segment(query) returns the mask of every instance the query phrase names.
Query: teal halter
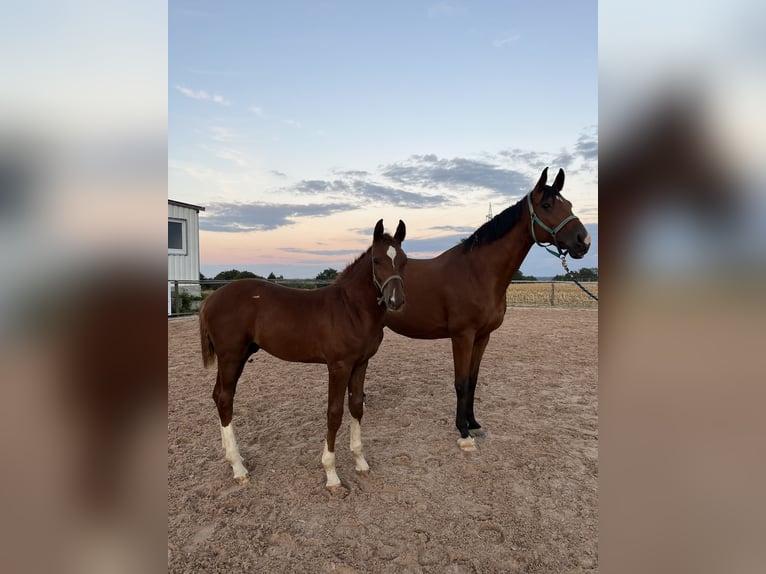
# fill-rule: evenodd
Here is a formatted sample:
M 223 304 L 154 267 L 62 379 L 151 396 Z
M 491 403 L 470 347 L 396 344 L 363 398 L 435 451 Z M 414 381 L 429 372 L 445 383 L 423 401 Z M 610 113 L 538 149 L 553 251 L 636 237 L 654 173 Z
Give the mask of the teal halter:
M 532 190 L 527 195 L 528 205 L 531 218 L 530 225 L 532 236 L 536 244 L 542 247 L 555 256 L 560 258 L 566 255 L 566 250 L 563 250 L 559 247 L 556 235 L 566 224 L 573 220 L 580 220 L 574 215 L 570 215 L 552 229 L 545 224 L 535 213 L 532 202 Z M 551 235 L 553 239 L 553 244 L 558 251 L 558 254 L 537 239 L 534 224 L 536 223 Z

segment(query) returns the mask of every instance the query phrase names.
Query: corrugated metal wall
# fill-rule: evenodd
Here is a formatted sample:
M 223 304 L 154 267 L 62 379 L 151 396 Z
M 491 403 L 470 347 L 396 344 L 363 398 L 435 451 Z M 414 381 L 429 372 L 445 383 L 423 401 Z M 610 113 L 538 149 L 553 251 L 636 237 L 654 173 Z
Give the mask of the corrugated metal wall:
M 186 234 L 186 255 L 180 255 L 168 253 L 168 280 L 198 280 L 200 271 L 199 264 L 199 216 L 196 210 L 174 205 L 168 203 L 168 218 L 186 220 L 185 230 Z

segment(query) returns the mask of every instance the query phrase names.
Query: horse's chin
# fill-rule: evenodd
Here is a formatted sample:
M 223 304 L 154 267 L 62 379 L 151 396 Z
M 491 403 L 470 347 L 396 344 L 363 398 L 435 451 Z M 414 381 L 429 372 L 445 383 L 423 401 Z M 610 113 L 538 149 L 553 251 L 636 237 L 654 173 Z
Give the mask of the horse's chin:
M 588 249 L 584 249 L 586 250 L 578 251 L 569 251 L 569 255 L 574 259 L 582 259 L 587 253 Z
M 387 303 L 386 305 L 387 311 L 394 312 L 399 312 L 400 310 L 403 306 L 403 304 L 393 304 Z

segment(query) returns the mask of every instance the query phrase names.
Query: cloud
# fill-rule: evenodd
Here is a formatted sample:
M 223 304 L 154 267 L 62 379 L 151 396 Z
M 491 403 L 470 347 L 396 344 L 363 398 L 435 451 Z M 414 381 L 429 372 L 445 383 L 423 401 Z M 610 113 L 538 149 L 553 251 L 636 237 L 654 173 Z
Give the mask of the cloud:
M 284 248 L 278 248 L 282 251 L 291 253 L 311 255 L 330 256 L 346 256 L 350 255 L 354 256 L 365 250 L 367 247 L 362 247 L 355 249 L 344 249 L 312 250 L 286 247 Z
M 423 254 L 430 257 L 437 255 L 453 247 L 461 242 L 461 240 L 468 237 L 471 233 L 463 233 L 459 234 L 453 234 L 435 238 L 414 239 L 406 238 L 403 247 L 408 254 L 414 253 Z
M 524 164 L 536 172 L 540 171 L 551 164 L 551 155 L 544 153 L 519 149 L 518 147 L 510 150 L 501 150 L 498 155 L 515 163 Z
M 222 143 L 230 143 L 230 142 L 242 139 L 240 135 L 233 130 L 227 127 L 221 126 L 211 126 L 209 130 L 211 134 L 210 136 L 212 140 Z
M 355 201 L 360 205 L 371 203 L 378 203 L 400 207 L 420 208 L 444 205 L 450 201 L 448 197 L 440 194 L 430 195 L 408 191 L 394 187 L 379 184 L 360 179 L 345 180 L 341 179 L 333 180 L 304 180 L 295 185 L 290 191 L 294 193 L 309 195 L 319 195 L 336 194 L 346 199 Z
M 248 109 L 260 117 L 265 117 L 265 113 L 262 107 L 261 106 L 253 105 Z
M 222 203 L 210 204 L 200 218 L 200 229 L 208 231 L 227 232 L 237 232 L 266 231 L 293 224 L 295 218 L 304 217 L 320 217 L 356 208 L 349 204 L 325 204 L 303 205 L 271 204 L 254 202 L 250 203 Z
M 408 161 L 387 165 L 382 173 L 393 180 L 405 184 L 427 187 L 446 186 L 465 188 L 485 188 L 505 195 L 516 196 L 526 192 L 533 183 L 528 176 L 518 171 L 510 170 L 485 162 L 462 158 L 440 159 L 434 154 L 420 156 L 412 155 Z
M 477 227 L 469 226 L 459 226 L 443 225 L 441 226 L 434 226 L 428 229 L 440 231 L 449 231 L 457 233 L 464 233 L 469 235 L 475 231 Z
M 552 165 L 558 167 L 566 169 L 574 162 L 575 158 L 572 154 L 565 150 L 562 150 L 553 160 Z
M 231 148 L 224 148 L 226 149 L 221 149 L 215 152 L 215 156 L 221 159 L 233 162 L 235 164 L 240 167 L 249 167 L 250 163 L 247 154 L 239 150 Z
M 586 161 L 595 161 L 598 157 L 598 138 L 596 132 L 589 133 L 580 135 L 575 146 L 575 152 Z
M 370 174 L 369 172 L 361 170 L 333 170 L 333 173 L 337 175 L 342 177 L 357 178 L 364 178 L 369 176 Z
M 361 180 L 357 180 L 352 184 L 356 196 L 363 198 L 367 201 L 371 202 L 375 202 L 402 207 L 418 208 L 439 206 L 449 202 L 449 198 L 443 195 L 428 195 L 406 191 L 392 187 L 376 184 Z
M 230 106 L 231 102 L 224 97 L 218 94 L 212 94 L 202 90 L 196 90 L 180 85 L 175 85 L 176 89 L 181 93 L 189 98 L 201 100 L 211 101 L 220 105 L 226 106 Z
M 506 45 L 517 42 L 520 39 L 520 35 L 516 34 L 512 34 L 495 40 L 491 43 L 497 48 L 500 48 Z

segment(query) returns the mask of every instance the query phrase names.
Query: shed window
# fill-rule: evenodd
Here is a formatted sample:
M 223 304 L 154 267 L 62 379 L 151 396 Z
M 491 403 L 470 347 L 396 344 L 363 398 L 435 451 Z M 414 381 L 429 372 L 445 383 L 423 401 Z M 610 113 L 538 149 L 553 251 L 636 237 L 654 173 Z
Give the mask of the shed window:
M 169 254 L 186 254 L 186 221 L 178 219 L 168 219 L 168 250 Z

